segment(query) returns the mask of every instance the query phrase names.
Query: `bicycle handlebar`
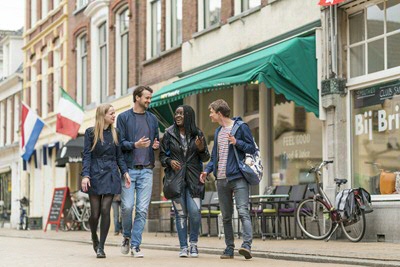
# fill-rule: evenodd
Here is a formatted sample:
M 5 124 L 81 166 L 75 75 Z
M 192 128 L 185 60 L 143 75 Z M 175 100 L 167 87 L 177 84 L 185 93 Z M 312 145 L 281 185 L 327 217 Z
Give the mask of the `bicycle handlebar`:
M 334 162 L 335 161 L 332 160 L 328 161 L 322 161 L 320 164 L 313 167 L 309 169 L 308 173 L 317 172 L 323 167 Z

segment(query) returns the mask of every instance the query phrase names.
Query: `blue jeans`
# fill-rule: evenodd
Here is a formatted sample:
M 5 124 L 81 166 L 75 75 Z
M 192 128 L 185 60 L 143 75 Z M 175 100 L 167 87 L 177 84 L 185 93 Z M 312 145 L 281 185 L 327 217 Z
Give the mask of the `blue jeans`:
M 152 169 L 129 169 L 129 174 L 131 178 L 131 184 L 130 188 L 125 188 L 125 184 L 124 179 L 122 179 L 121 206 L 122 215 L 123 237 L 131 237 L 131 247 L 139 247 L 142 241 L 142 235 L 146 222 L 147 214 L 152 192 L 153 177 L 153 173 Z M 134 222 L 132 226 L 132 214 L 135 207 L 135 213 Z
M 252 240 L 252 226 L 249 211 L 249 185 L 244 178 L 241 178 L 230 181 L 226 179 L 217 179 L 217 188 L 220 208 L 222 212 L 225 241 L 227 247 L 234 248 L 234 235 L 232 223 L 233 209 L 234 208 L 233 195 L 235 198 L 235 202 L 238 213 L 240 219 L 242 224 L 243 238 L 243 242 L 242 246 L 246 246 L 251 248 Z
M 113 232 L 118 233 L 121 231 L 120 209 L 121 203 L 120 201 L 113 201 L 112 203 L 113 215 L 115 231 Z
M 200 226 L 201 222 L 201 198 L 192 198 L 190 194 L 189 188 L 186 187 L 183 191 L 180 198 L 176 199 L 172 201 L 174 208 L 176 220 L 176 225 L 180 246 L 180 248 L 187 248 L 188 246 L 187 238 L 188 234 L 187 223 L 189 215 L 190 231 L 189 238 L 189 242 L 193 243 L 197 243 L 198 239 Z

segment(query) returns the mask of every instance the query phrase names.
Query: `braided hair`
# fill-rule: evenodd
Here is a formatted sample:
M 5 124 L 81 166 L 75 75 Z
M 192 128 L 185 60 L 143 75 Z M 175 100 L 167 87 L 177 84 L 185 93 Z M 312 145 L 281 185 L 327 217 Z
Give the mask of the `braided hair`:
M 198 135 L 199 135 L 199 131 L 196 125 L 195 120 L 195 113 L 192 107 L 188 105 L 181 105 L 177 107 L 177 109 L 181 107 L 183 108 L 184 121 L 183 125 L 185 130 L 185 135 L 188 137 L 194 137 Z M 179 132 L 179 130 L 175 122 L 175 130 Z

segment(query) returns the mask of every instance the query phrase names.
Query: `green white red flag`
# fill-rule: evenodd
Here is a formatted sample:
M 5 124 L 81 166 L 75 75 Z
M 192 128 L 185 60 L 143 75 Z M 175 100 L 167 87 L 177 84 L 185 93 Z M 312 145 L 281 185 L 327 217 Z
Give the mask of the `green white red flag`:
M 335 5 L 345 1 L 346 0 L 320 0 L 319 5 L 324 6 L 326 6 Z
M 82 124 L 84 117 L 84 113 L 83 108 L 66 92 L 60 87 L 61 95 L 58 107 L 57 119 L 56 126 L 56 132 L 75 138 L 77 137 L 80 126 Z

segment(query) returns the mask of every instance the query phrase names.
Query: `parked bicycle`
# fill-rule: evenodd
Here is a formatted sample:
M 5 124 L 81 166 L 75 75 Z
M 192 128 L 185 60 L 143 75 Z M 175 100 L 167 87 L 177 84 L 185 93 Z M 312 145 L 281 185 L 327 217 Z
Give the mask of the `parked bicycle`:
M 353 189 L 346 191 L 352 193 L 352 201 L 348 210 L 345 214 L 333 206 L 323 189 L 320 178 L 322 168 L 328 164 L 333 163 L 333 161 L 324 161 L 309 170 L 309 174 L 314 173 L 317 184 L 318 193 L 314 188 L 308 189 L 314 192 L 314 198 L 306 199 L 299 203 L 296 212 L 296 220 L 302 232 L 309 237 L 313 239 L 320 240 L 325 239 L 329 241 L 333 234 L 338 228 L 340 226 L 345 236 L 352 242 L 359 242 L 364 236 L 366 227 L 365 210 L 368 201 L 363 194 L 369 194 L 363 188 Z M 336 193 L 339 193 L 341 185 L 346 184 L 348 180 L 344 179 L 334 179 L 336 186 Z
M 70 197 L 71 199 L 71 203 L 70 207 L 65 208 L 64 211 L 61 225 L 60 226 L 61 230 L 65 231 L 76 230 L 81 230 L 82 228 L 87 231 L 90 231 L 89 220 L 91 212 L 90 209 L 90 204 L 88 195 L 78 191 L 71 193 Z
M 18 229 L 21 230 L 28 230 L 28 220 L 27 209 L 29 206 L 29 199 L 28 199 L 25 197 L 15 200 L 20 202 L 20 217 Z

